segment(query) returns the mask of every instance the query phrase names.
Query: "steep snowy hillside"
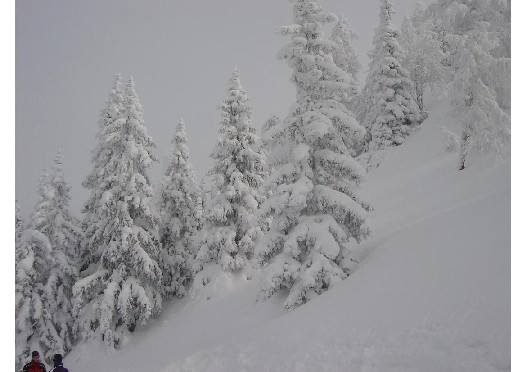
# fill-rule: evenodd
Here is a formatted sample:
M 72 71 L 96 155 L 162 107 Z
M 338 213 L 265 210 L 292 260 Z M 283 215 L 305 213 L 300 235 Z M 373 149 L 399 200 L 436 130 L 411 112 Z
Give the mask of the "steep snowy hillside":
M 80 345 L 65 359 L 65 365 L 75 372 L 102 371 L 467 371 L 497 371 L 510 369 L 510 182 L 511 176 L 509 155 L 498 161 L 488 158 L 469 161 L 464 172 L 457 171 L 458 154 L 446 152 L 442 142 L 441 125 L 459 131 L 447 114 L 448 108 L 438 104 L 431 111 L 421 130 L 388 155 L 380 168 L 371 171 L 361 191 L 376 209 L 369 217 L 373 236 L 363 246 L 366 255 L 357 271 L 330 291 L 292 312 L 282 310 L 283 298 L 274 298 L 265 302 L 255 302 L 260 279 L 257 273 L 249 280 L 224 276 L 214 284 L 210 301 L 205 295 L 166 305 L 161 318 L 146 329 L 139 329 L 121 351 L 107 351 L 100 344 Z

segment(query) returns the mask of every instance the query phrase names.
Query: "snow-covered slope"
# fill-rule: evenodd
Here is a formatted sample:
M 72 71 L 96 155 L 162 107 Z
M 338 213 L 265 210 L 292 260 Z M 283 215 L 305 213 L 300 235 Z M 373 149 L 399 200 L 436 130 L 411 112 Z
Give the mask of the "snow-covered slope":
M 264 302 L 256 302 L 259 273 L 250 280 L 223 275 L 212 285 L 210 299 L 205 295 L 166 304 L 161 318 L 148 328 L 137 330 L 122 351 L 105 350 L 100 344 L 81 345 L 66 357 L 65 365 L 74 371 L 336 371 L 497 371 L 510 369 L 510 225 L 510 158 L 506 155 L 500 162 L 489 158 L 471 161 L 463 172 L 457 171 L 457 154 L 446 152 L 439 126 L 457 129 L 446 113 L 448 108 L 437 104 L 419 132 L 388 154 L 381 167 L 370 172 L 368 180 L 362 187 L 363 195 L 376 207 L 369 217 L 373 236 L 364 245 L 366 255 L 357 271 L 330 291 L 292 312 L 282 310 L 283 298 L 276 297 Z

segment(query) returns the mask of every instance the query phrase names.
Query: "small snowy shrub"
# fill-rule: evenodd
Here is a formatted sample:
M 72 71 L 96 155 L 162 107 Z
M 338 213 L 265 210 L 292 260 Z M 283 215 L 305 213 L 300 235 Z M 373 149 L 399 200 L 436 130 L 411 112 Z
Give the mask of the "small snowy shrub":
M 459 136 L 452 132 L 448 129 L 444 127 L 441 127 L 441 132 L 443 137 L 443 141 L 446 146 L 447 151 L 454 152 L 459 151 L 460 149 L 460 140 Z

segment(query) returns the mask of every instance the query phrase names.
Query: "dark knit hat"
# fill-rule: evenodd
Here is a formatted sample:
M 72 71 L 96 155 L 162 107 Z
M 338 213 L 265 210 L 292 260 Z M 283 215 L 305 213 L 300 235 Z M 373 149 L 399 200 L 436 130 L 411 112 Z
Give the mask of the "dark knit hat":
M 31 356 L 34 357 L 39 356 L 39 352 L 35 350 L 34 352 L 33 350 Z
M 55 354 L 53 358 L 53 362 L 56 363 L 61 363 L 62 361 L 62 355 L 60 354 Z

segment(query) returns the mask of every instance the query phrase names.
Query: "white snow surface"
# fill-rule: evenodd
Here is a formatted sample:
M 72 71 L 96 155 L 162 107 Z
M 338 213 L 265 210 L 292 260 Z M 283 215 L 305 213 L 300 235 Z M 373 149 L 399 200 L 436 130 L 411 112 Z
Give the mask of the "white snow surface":
M 368 218 L 373 235 L 362 244 L 364 256 L 359 267 L 351 276 L 320 296 L 291 312 L 283 310 L 284 297 L 279 295 L 265 301 L 256 301 L 262 278 L 257 270 L 248 281 L 246 275 L 227 275 L 214 282 L 214 296 L 200 296 L 164 303 L 161 316 L 146 328 L 140 327 L 120 350 L 105 349 L 101 342 L 78 345 L 65 359 L 65 366 L 75 372 L 108 371 L 450 371 L 510 371 L 511 255 L 511 171 L 509 154 L 497 161 L 492 158 L 470 158 L 465 170 L 458 172 L 458 154 L 446 150 L 441 131 L 443 126 L 458 134 L 460 127 L 447 115 L 448 107 L 439 103 L 431 107 L 429 117 L 418 132 L 397 148 L 389 149 L 380 167 L 371 170 L 361 188 L 364 198 L 376 208 Z

